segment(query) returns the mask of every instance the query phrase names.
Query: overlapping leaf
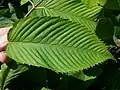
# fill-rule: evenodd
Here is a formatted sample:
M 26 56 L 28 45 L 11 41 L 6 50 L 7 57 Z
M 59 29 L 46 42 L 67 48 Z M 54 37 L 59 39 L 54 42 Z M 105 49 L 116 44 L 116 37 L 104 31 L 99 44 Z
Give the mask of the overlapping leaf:
M 94 22 L 97 18 L 99 14 L 100 10 L 101 12 L 102 7 L 98 6 L 94 6 L 90 8 L 87 8 L 86 5 L 82 4 L 84 3 L 79 0 L 58 0 L 60 1 L 56 0 L 43 0 L 43 1 L 40 5 L 40 6 L 36 8 L 31 15 L 34 16 L 58 16 L 64 19 L 69 19 L 71 21 L 79 23 L 85 26 L 92 31 L 94 31 L 96 26 L 96 23 Z
M 81 71 L 74 73 L 70 73 L 69 75 L 73 76 L 73 77 L 84 81 L 91 80 L 96 78 L 96 76 L 88 76 L 82 71 Z
M 113 37 L 114 33 L 114 26 L 111 20 L 106 18 L 101 18 L 103 19 L 100 19 L 97 25 L 96 30 L 97 31 L 95 31 L 98 37 L 103 41 L 105 42 L 103 43 L 106 43 L 108 45 L 114 45 Z M 109 32 L 109 33 L 108 34 L 108 32 Z
M 27 70 L 28 70 L 27 66 L 21 65 L 19 65 L 17 69 L 13 70 L 15 69 L 11 69 L 5 64 L 4 63 L 1 67 L 0 74 L 0 90 L 5 90 L 6 85 L 8 85 L 11 81 L 12 80 L 19 76 L 19 74 L 20 74 L 26 71 Z
M 112 55 L 108 52 L 106 48 L 100 40 L 99 42 L 99 40 L 95 34 L 90 31 L 85 27 L 79 24 L 68 21 L 70 20 L 66 20 L 56 17 L 44 17 L 38 18 L 40 17 L 33 17 L 35 18 L 30 18 L 24 19 L 20 21 L 11 29 L 8 37 L 9 41 L 6 51 L 8 56 L 17 61 L 18 62 L 27 64 L 37 66 L 45 67 L 57 72 L 72 72 L 82 70 L 89 67 L 102 62 L 106 60 L 107 59 L 113 59 Z
M 49 89 L 44 87 L 40 90 L 52 90 L 50 89 Z
M 112 10 L 120 10 L 120 0 L 107 0 L 107 2 L 104 6 L 104 7 L 109 9 Z
M 21 0 L 21 5 L 22 5 L 28 2 L 30 0 Z
M 28 2 L 29 1 L 31 1 L 29 0 L 21 0 L 21 5 L 22 5 Z M 34 5 L 41 1 L 42 0 L 31 0 L 32 1 Z
M 99 4 L 103 6 L 106 4 L 107 0 L 80 0 L 83 2 L 88 6 L 90 7 L 95 6 Z

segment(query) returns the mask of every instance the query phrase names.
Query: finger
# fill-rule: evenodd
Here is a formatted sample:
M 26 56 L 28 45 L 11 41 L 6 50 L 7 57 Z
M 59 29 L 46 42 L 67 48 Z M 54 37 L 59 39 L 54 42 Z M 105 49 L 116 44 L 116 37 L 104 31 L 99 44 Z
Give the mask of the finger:
M 0 45 L 0 52 L 5 50 L 5 46 L 7 45 L 8 41 L 7 40 L 5 41 L 1 44 Z
M 6 51 L 2 51 L 1 53 L 0 51 L 0 62 L 5 63 L 7 62 L 7 56 L 5 52 Z
M 3 28 L 0 28 L 0 36 L 7 34 L 8 32 L 11 27 L 7 27 Z

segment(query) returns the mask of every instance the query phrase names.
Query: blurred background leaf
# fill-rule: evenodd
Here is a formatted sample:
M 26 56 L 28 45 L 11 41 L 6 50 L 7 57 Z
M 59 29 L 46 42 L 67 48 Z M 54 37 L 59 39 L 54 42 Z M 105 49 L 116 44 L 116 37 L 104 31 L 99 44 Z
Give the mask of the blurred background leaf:
M 106 5 L 105 3 L 104 7 L 112 10 L 120 10 L 120 0 L 107 0 Z
M 101 6 L 106 5 L 104 4 L 108 1 L 106 0 L 81 0 L 84 4 L 90 7 L 94 6 L 98 6 L 100 3 Z
M 114 26 L 111 20 L 112 19 L 105 18 L 101 18 L 98 22 L 96 29 L 96 33 L 99 38 L 103 41 L 105 42 L 103 43 L 106 43 L 108 45 L 114 45 L 113 37 L 114 33 Z
M 22 5 L 28 2 L 30 0 L 21 0 L 21 5 Z

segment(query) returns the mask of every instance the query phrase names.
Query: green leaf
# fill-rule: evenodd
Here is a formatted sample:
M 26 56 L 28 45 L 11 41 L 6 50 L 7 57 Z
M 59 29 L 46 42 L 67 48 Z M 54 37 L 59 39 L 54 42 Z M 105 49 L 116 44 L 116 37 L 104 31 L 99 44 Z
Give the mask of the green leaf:
M 13 22 L 7 18 L 5 17 L 0 17 L 0 28 L 3 27 L 5 27 L 12 26 Z
M 108 0 L 80 0 L 84 3 L 86 3 L 84 4 L 90 7 L 94 6 L 98 6 L 98 4 L 102 5 L 103 6 L 106 2 Z
M 19 75 L 20 74 L 26 71 L 27 70 L 28 70 L 27 66 L 23 65 L 18 65 L 18 68 L 14 70 L 15 69 L 11 69 L 5 64 L 4 63 L 1 67 L 0 74 L 0 90 L 5 90 L 5 88 L 11 81 L 12 80 L 18 77 Z
M 73 73 L 67 74 L 73 76 L 75 78 L 85 81 L 95 80 L 98 76 L 100 76 L 103 71 L 103 65 L 105 64 L 101 64 L 97 65 L 86 70 L 81 71 Z
M 120 0 L 107 0 L 107 2 L 104 7 L 109 9 L 112 10 L 120 10 Z
M 44 87 L 40 90 L 52 90 L 50 89 L 49 89 Z
M 10 31 L 8 37 L 9 42 L 6 49 L 7 55 L 18 62 L 27 64 L 35 66 L 39 66 L 47 68 L 57 72 L 73 72 L 85 69 L 95 65 L 96 64 L 100 63 L 108 59 L 114 59 L 111 54 L 107 51 L 107 49 L 103 43 L 97 38 L 97 36 L 82 25 L 75 23 L 71 22 L 68 20 L 63 19 L 56 17 L 35 17 L 33 18 L 26 18 L 18 22 Z
M 72 76 L 75 78 L 85 81 L 89 80 L 94 79 L 97 77 L 95 76 L 88 76 L 82 71 L 78 71 L 80 72 L 72 73 L 68 74 Z
M 98 6 L 90 7 L 92 8 L 87 8 L 81 1 L 77 0 L 59 0 L 59 3 L 58 0 L 42 0 L 44 1 L 40 4 L 41 5 L 37 7 L 36 10 L 33 11 L 31 15 L 32 16 L 50 16 L 57 17 L 55 16 L 59 17 L 58 16 L 64 19 L 69 19 L 71 21 L 79 23 L 85 26 L 92 31 L 95 31 L 96 25 L 96 23 L 95 22 L 99 15 L 100 10 L 101 12 L 102 7 Z
M 9 9 L 4 9 L 0 10 L 0 17 L 1 17 L 9 11 Z
M 96 30 L 97 31 L 95 31 L 98 37 L 108 45 L 114 45 L 115 44 L 113 40 L 114 32 L 114 26 L 111 20 L 106 18 L 101 18 L 103 19 L 100 19 L 97 25 Z M 109 33 L 108 34 L 108 32 L 109 32 Z
M 42 0 L 33 0 L 33 3 L 36 4 L 40 2 Z
M 30 0 L 21 0 L 21 5 L 22 5 L 28 2 Z
M 80 71 L 78 72 L 67 74 L 70 75 L 78 79 L 83 80 L 85 79 L 85 76 L 83 71 Z
M 94 80 L 83 81 L 72 77 L 70 76 L 64 76 L 61 81 L 60 85 L 59 86 L 56 90 L 88 90 L 88 88 L 93 82 L 94 84 Z M 94 90 L 94 89 L 93 88 L 93 90 Z

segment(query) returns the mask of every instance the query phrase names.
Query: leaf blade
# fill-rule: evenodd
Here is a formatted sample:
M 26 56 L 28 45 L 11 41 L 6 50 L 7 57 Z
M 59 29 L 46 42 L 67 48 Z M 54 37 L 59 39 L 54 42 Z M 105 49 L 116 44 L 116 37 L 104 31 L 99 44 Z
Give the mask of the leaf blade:
M 62 19 L 57 17 L 40 17 L 42 18 L 36 17 L 38 18 L 33 18 L 25 19 L 17 24 L 18 27 L 13 28 L 10 32 L 9 35 L 9 42 L 6 51 L 8 54 L 8 56 L 12 58 L 18 62 L 28 64 L 35 66 L 39 66 L 51 69 L 54 71 L 59 72 L 72 72 L 82 70 L 94 65 L 102 62 L 107 59 L 113 59 L 112 55 L 108 52 L 106 48 L 103 44 L 104 43 L 100 42 L 96 35 L 90 31 L 85 27 L 79 24 L 73 23 L 67 20 Z M 21 23 L 25 25 L 28 28 L 23 27 L 19 28 L 21 25 Z M 31 22 L 31 20 L 35 22 L 30 25 L 30 26 L 27 24 Z M 20 34 L 21 36 L 18 35 Z
M 19 74 L 20 74 L 28 70 L 28 67 L 24 65 L 18 65 L 18 68 L 14 70 L 14 69 L 9 68 L 6 64 L 4 64 L 1 66 L 0 79 L 0 86 L 1 90 L 4 90 L 6 87 L 11 81 L 12 80 L 19 76 Z
M 102 7 L 98 6 L 94 6 L 91 8 L 87 8 L 84 4 L 83 2 L 75 0 L 60 0 L 59 2 L 56 0 L 44 0 L 41 4 L 41 5 L 36 8 L 37 9 L 33 11 L 31 15 L 32 16 L 47 16 L 58 17 L 58 16 L 64 19 L 69 19 L 71 21 L 79 23 L 85 26 L 89 29 L 94 32 L 96 27 L 96 23 L 93 21 L 96 21 L 99 15 L 100 10 L 101 12 Z

